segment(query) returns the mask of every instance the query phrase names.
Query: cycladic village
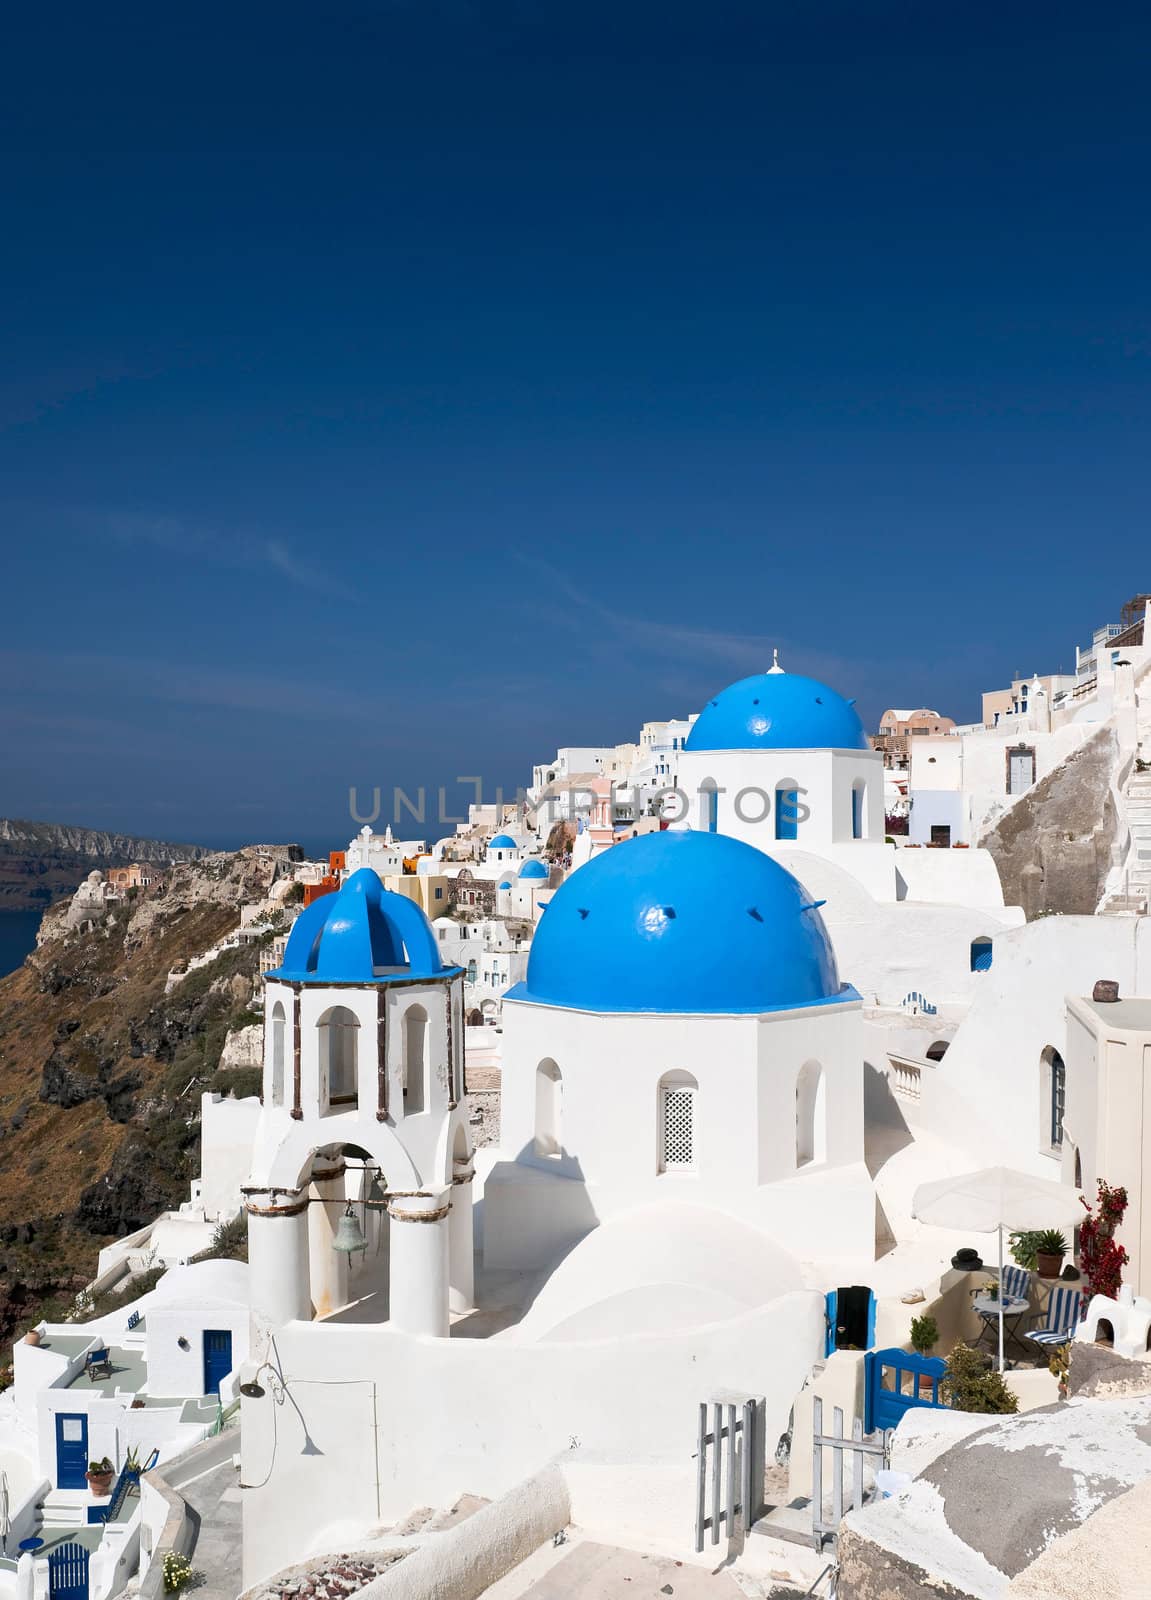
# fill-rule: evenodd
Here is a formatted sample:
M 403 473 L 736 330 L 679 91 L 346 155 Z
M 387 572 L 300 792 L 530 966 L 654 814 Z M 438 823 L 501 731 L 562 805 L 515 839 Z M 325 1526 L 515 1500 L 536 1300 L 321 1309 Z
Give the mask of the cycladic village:
M 982 721 L 960 726 L 928 709 L 892 709 L 869 738 L 850 692 L 772 661 L 619 747 L 558 747 L 515 802 L 483 803 L 433 846 L 366 825 L 324 861 L 257 846 L 215 942 L 165 975 L 169 999 L 250 947 L 259 959 L 244 1022 L 222 1042 L 226 1064 L 249 1068 L 251 1093 L 202 1093 L 200 1171 L 185 1201 L 101 1250 L 98 1274 L 63 1317 L 42 1317 L 13 1345 L 11 1383 L 0 1398 L 0 1594 L 11 1600 L 98 1600 L 189 1585 L 253 1596 L 541 1596 L 638 1594 L 1063 1595 L 1108 1561 L 1115 1594 L 1142 1592 L 1100 1553 L 1097 1529 L 1122 1523 L 1133 1562 L 1145 1553 L 1151 1501 L 1151 1190 L 1143 1207 L 1151 1128 L 1151 594 L 1117 598 L 1118 622 L 1085 617 L 1073 673 L 1038 673 L 984 694 Z M 228 857 L 109 878 L 96 871 L 45 921 L 32 962 L 105 943 L 118 915 L 147 920 L 156 895 L 228 872 Z M 988 1515 L 988 1483 L 1011 1515 Z
M 1151 96 L 1151 9 L 1018 0 L 996 7 L 883 0 L 399 0 L 100 6 L 7 7 L 3 72 L 0 457 L 0 1600 L 1151 1600 Z

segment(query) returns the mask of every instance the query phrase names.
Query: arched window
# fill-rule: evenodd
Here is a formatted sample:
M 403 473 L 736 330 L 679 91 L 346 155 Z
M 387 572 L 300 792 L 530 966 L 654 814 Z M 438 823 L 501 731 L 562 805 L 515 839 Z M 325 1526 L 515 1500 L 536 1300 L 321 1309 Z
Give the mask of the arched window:
M 427 1015 L 422 1006 L 412 1005 L 404 1013 L 403 1030 L 403 1098 L 405 1115 L 413 1115 L 425 1111 L 427 1103 L 427 1073 L 426 1050 Z
M 1080 1151 L 1076 1147 L 1074 1157 L 1074 1186 L 1078 1189 L 1082 1189 L 1082 1164 Z M 1149 1337 L 1151 1337 L 1151 1329 L 1149 1329 Z
M 283 1004 L 277 1001 L 271 1012 L 271 1104 L 278 1107 L 284 1105 L 285 1080 L 285 1036 L 286 1020 Z
M 852 818 L 852 839 L 861 839 L 865 837 L 866 829 L 866 786 L 863 780 L 856 780 L 852 786 L 851 796 Z
M 783 841 L 793 841 L 797 839 L 798 831 L 798 786 L 794 780 L 786 779 L 776 785 L 775 794 L 775 839 Z
M 938 1062 L 942 1060 L 949 1047 L 949 1041 L 945 1040 L 937 1040 L 930 1045 L 925 1053 L 926 1059 Z
M 535 1122 L 534 1145 L 536 1154 L 542 1156 L 559 1156 L 562 1152 L 562 1076 L 557 1064 L 552 1059 L 546 1059 L 537 1066 L 535 1078 Z
M 796 1167 L 826 1161 L 826 1079 L 820 1064 L 810 1059 L 800 1068 L 796 1085 Z
M 1054 1047 L 1048 1046 L 1043 1051 L 1040 1060 L 1040 1090 L 1041 1146 L 1049 1148 L 1054 1152 L 1060 1150 L 1063 1140 L 1063 1122 L 1066 1088 L 1066 1067 L 1060 1052 Z
M 345 1108 L 354 1107 L 358 1104 L 357 1064 L 357 1040 L 358 1022 L 353 1012 L 346 1007 L 336 1006 L 324 1014 L 318 1025 L 320 1049 L 321 1083 L 326 1086 L 326 1098 L 328 1106 Z
M 992 939 L 987 936 L 980 936 L 971 941 L 970 952 L 970 970 L 974 972 L 983 972 L 991 969 L 993 954 Z
M 658 1086 L 658 1168 L 661 1173 L 690 1171 L 697 1166 L 697 1157 L 695 1118 L 698 1084 L 690 1074 L 682 1071 L 674 1071 L 663 1075 Z
M 718 787 L 714 779 L 706 778 L 701 781 L 699 794 L 700 804 L 700 822 L 702 831 L 716 833 L 718 828 Z

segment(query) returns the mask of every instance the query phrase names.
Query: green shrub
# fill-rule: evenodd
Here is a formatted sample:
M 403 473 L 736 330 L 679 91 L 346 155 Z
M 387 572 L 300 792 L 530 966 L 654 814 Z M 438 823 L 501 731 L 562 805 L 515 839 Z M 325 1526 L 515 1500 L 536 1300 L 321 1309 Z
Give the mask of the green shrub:
M 938 1341 L 939 1334 L 936 1320 L 929 1315 L 923 1315 L 913 1319 L 910 1326 L 910 1340 L 913 1348 L 917 1353 L 925 1355 L 930 1353 Z
M 946 1359 L 946 1370 L 940 1385 L 941 1398 L 954 1409 L 975 1414 L 1015 1414 L 1018 1409 L 1018 1399 L 1007 1386 L 1002 1375 L 991 1367 L 990 1358 L 960 1342 Z

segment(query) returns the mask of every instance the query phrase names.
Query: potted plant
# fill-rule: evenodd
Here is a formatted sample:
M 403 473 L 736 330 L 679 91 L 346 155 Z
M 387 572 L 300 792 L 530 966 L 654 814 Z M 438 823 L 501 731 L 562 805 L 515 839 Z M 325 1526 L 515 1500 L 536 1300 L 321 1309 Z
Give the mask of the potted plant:
M 926 1314 L 913 1318 L 910 1327 L 910 1341 L 915 1352 L 922 1356 L 929 1356 L 939 1337 L 937 1322 L 932 1316 Z M 919 1374 L 917 1381 L 919 1398 L 933 1398 L 933 1380 L 929 1375 Z
M 106 1497 L 110 1494 L 115 1470 L 111 1461 L 107 1456 L 102 1459 L 90 1461 L 85 1476 L 92 1494 L 97 1497 Z
M 999 1297 L 999 1286 L 998 1281 L 993 1279 L 988 1281 L 983 1291 L 984 1295 L 988 1300 L 997 1301 Z
M 1066 1238 L 1062 1232 L 1056 1229 L 1046 1229 L 1035 1234 L 1035 1266 L 1040 1278 L 1051 1279 L 1059 1277 L 1068 1248 Z

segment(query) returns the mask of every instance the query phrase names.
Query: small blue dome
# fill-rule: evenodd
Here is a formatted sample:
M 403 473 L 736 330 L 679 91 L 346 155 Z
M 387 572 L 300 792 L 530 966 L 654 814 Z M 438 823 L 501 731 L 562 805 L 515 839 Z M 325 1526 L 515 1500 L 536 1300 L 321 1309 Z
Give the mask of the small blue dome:
M 513 886 L 512 881 L 508 879 L 503 879 L 498 885 L 498 890 L 510 890 Z
M 728 686 L 706 705 L 689 732 L 684 748 L 689 752 L 736 749 L 869 749 L 868 739 L 853 703 L 817 680 L 780 671 L 754 675 Z
M 489 842 L 488 849 L 514 849 L 518 848 L 515 841 L 511 837 L 505 833 L 500 833 L 492 838 Z
M 723 834 L 665 831 L 618 843 L 577 870 L 552 897 L 531 945 L 526 981 L 510 989 L 504 998 L 599 1012 L 628 1013 L 760 1013 L 858 999 L 855 990 L 840 984 L 833 951 L 822 919 L 795 878 L 763 852 Z
M 530 859 L 525 861 L 518 874 L 520 879 L 529 879 L 546 880 L 549 875 L 547 866 L 542 862 L 536 859 Z
M 266 975 L 274 979 L 312 983 L 369 983 L 394 976 L 415 977 L 441 977 L 457 969 L 443 966 L 433 930 L 421 908 L 407 897 L 384 889 L 376 872 L 365 867 L 351 874 L 338 891 L 321 896 L 303 911 L 294 924 L 288 938 L 282 967 Z

